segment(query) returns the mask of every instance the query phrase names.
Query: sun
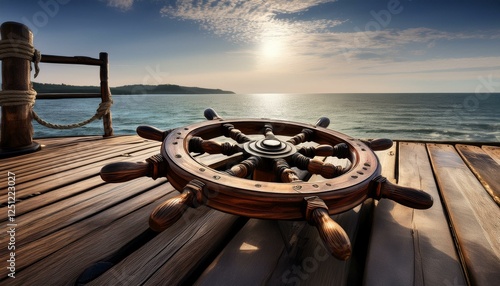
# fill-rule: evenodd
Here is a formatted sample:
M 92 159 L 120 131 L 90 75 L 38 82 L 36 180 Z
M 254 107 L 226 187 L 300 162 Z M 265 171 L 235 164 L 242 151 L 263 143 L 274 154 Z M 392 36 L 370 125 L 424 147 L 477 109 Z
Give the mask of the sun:
M 273 37 L 274 38 L 269 38 L 263 39 L 263 40 L 260 46 L 260 54 L 264 57 L 268 59 L 276 59 L 280 57 L 283 54 L 284 50 L 284 46 L 282 42 L 279 38 Z
M 275 70 L 279 69 L 283 70 L 289 61 L 291 52 L 290 48 L 294 42 L 289 41 L 293 38 L 294 34 L 288 26 L 275 21 L 265 25 L 259 35 L 255 53 L 259 69 L 260 68 L 268 70 Z

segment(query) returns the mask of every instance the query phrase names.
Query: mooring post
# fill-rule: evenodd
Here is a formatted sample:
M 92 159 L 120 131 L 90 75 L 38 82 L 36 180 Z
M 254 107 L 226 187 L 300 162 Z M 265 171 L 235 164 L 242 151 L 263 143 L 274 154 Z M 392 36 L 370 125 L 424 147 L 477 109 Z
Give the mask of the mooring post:
M 30 49 L 33 49 L 33 34 L 28 27 L 22 24 L 14 22 L 5 22 L 0 27 L 1 33 L 0 58 L 2 62 L 2 92 L 0 96 L 1 107 L 0 158 L 5 157 L 9 157 L 36 151 L 40 149 L 40 144 L 33 141 L 32 108 L 32 100 L 30 100 L 30 94 L 34 97 L 30 79 L 31 73 L 31 66 Z M 19 99 L 15 98 L 19 95 Z

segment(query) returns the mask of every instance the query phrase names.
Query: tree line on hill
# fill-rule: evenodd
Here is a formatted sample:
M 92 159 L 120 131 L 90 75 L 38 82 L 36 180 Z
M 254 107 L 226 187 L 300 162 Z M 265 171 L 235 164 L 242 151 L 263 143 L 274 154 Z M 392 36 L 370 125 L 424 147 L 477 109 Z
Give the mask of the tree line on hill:
M 171 84 L 153 85 L 147 85 L 135 84 L 133 85 L 129 85 L 114 87 L 110 88 L 112 94 L 115 95 L 148 94 L 234 94 L 234 92 L 217 89 L 194 87 L 189 87 Z M 39 93 L 100 93 L 100 86 L 78 86 L 62 84 L 50 84 L 33 82 L 33 88 Z

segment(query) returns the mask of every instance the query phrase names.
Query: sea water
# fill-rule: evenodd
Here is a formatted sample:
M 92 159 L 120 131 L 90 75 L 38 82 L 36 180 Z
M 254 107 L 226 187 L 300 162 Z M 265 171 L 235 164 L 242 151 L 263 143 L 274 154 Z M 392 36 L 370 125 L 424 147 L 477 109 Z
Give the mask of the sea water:
M 135 134 L 136 127 L 140 125 L 151 125 L 164 130 L 183 126 L 205 120 L 202 112 L 209 107 L 215 109 L 221 117 L 228 119 L 235 118 L 261 118 L 280 119 L 306 123 L 315 123 L 319 117 L 326 116 L 331 120 L 330 128 L 357 138 L 389 138 L 397 140 L 442 140 L 500 142 L 500 94 L 449 93 L 401 94 L 242 94 L 208 95 L 150 95 L 146 94 L 113 96 L 112 117 L 115 135 Z M 101 99 L 60 99 L 56 100 L 37 100 L 34 109 L 40 117 L 51 123 L 64 124 L 75 123 L 90 118 L 94 113 Z M 84 127 L 68 130 L 59 130 L 49 129 L 34 122 L 35 138 L 47 137 L 87 135 L 103 135 L 102 121 L 97 121 Z

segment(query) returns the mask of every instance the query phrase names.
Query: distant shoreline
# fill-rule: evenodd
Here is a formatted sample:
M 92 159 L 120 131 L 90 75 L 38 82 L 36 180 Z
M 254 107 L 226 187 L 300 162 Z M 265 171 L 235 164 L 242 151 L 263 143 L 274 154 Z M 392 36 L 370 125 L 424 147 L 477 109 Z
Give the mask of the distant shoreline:
M 218 89 L 195 87 L 189 87 L 171 84 L 155 85 L 147 85 L 135 84 L 133 85 L 129 85 L 114 87 L 110 87 L 111 93 L 115 95 L 150 94 L 235 94 L 235 92 Z M 60 84 L 50 84 L 33 82 L 33 88 L 39 93 L 100 93 L 100 86 L 79 86 Z

